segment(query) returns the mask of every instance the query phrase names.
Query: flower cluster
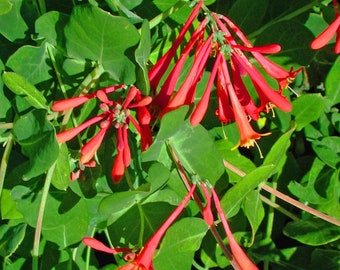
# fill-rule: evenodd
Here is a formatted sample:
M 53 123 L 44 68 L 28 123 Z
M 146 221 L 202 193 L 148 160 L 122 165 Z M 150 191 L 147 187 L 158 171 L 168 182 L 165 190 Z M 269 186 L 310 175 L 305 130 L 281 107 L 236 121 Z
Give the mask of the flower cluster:
M 336 42 L 334 50 L 336 54 L 340 54 L 340 15 L 338 7 L 338 4 L 336 0 L 333 0 L 333 4 L 335 12 L 335 20 L 320 34 L 311 42 L 311 48 L 316 50 L 321 48 L 325 46 L 326 44 L 330 42 L 334 35 L 336 35 Z
M 125 168 L 129 166 L 131 159 L 130 149 L 128 141 L 128 132 L 130 121 L 141 135 L 141 149 L 146 150 L 152 142 L 151 132 L 149 128 L 150 119 L 150 115 L 146 107 L 151 101 L 151 97 L 143 97 L 141 93 L 137 88 L 133 86 L 128 89 L 123 84 L 102 89 L 90 94 L 55 102 L 51 108 L 55 111 L 63 111 L 71 109 L 83 104 L 91 99 L 96 98 L 101 102 L 100 106 L 102 113 L 69 130 L 63 131 L 57 134 L 57 139 L 59 143 L 69 141 L 81 132 L 94 124 L 99 123 L 100 128 L 96 135 L 81 148 L 81 152 L 80 163 L 85 166 L 93 167 L 94 162 L 93 158 L 100 146 L 108 129 L 112 126 L 117 129 L 117 141 L 116 145 L 117 151 L 117 155 L 112 170 L 112 178 L 115 183 L 119 182 L 123 176 Z M 109 99 L 108 94 L 120 89 L 128 91 L 124 100 L 113 101 Z M 130 109 L 136 109 L 137 120 L 130 113 Z
M 152 260 L 155 252 L 163 236 L 167 230 L 183 210 L 196 190 L 197 185 L 193 184 L 185 197 L 168 218 L 161 226 L 152 237 L 148 240 L 143 249 L 136 252 L 131 252 L 134 250 L 127 248 L 111 248 L 106 246 L 94 238 L 88 237 L 83 238 L 83 243 L 87 246 L 100 251 L 113 254 L 122 253 L 129 253 L 123 258 L 132 260 L 128 264 L 118 268 L 121 270 L 128 270 L 132 269 L 139 270 L 153 270 Z M 254 270 L 258 269 L 241 248 L 235 239 L 231 231 L 224 212 L 221 206 L 220 201 L 213 187 L 210 186 L 211 196 L 208 189 L 205 184 L 201 183 L 200 185 L 202 189 L 206 202 L 206 206 L 202 210 L 203 218 L 209 227 L 213 227 L 215 226 L 213 213 L 212 202 L 213 201 L 217 212 L 220 219 L 228 240 L 232 255 L 230 258 L 231 263 L 235 269 L 248 270 Z
M 203 1 L 199 1 L 170 50 L 160 59 L 150 71 L 149 76 L 151 86 L 156 94 L 155 98 L 150 106 L 153 112 L 157 112 L 160 116 L 181 106 L 193 104 L 196 92 L 196 87 L 201 79 L 209 61 L 214 61 L 210 77 L 204 92 L 192 114 L 190 119 L 192 126 L 200 123 L 206 113 L 213 85 L 216 80 L 216 91 L 218 99 L 218 106 L 216 114 L 222 123 L 235 121 L 240 132 L 240 140 L 238 145 L 248 147 L 253 146 L 255 141 L 265 134 L 259 134 L 252 129 L 249 119 L 257 121 L 260 113 L 275 106 L 284 111 L 291 111 L 291 103 L 281 94 L 282 90 L 287 87 L 301 69 L 287 71 L 266 58 L 263 54 L 280 52 L 281 47 L 275 43 L 267 46 L 254 47 L 240 29 L 228 17 L 214 13 L 206 14 L 205 18 L 193 32 L 170 73 L 161 86 L 159 86 L 160 79 L 169 66 L 170 61 L 174 57 L 178 47 L 193 21 L 197 16 L 202 6 Z M 194 56 L 194 61 L 183 83 L 175 90 L 178 78 L 191 51 Z M 278 82 L 278 90 L 274 90 L 269 84 L 253 62 L 253 58 L 267 74 Z M 247 75 L 250 79 L 257 94 L 255 98 L 250 95 L 243 80 Z

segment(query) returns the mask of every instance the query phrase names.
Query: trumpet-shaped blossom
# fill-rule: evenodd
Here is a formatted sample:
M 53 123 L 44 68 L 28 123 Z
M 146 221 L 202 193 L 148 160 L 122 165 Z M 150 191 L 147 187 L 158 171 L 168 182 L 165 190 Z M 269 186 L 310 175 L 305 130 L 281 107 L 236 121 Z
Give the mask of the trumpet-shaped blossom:
M 139 251 L 133 256 L 133 260 L 127 264 L 123 266 L 119 267 L 119 270 L 153 270 L 152 259 L 154 254 L 162 238 L 167 230 L 175 220 L 181 213 L 185 207 L 188 203 L 196 188 L 196 184 L 194 184 L 189 191 L 182 201 L 171 214 L 165 222 L 161 226 L 152 237 L 148 240 L 143 249 L 139 253 Z M 104 244 L 93 238 L 85 237 L 83 239 L 83 243 L 88 246 L 94 249 L 108 253 L 115 254 L 122 252 L 130 252 L 133 250 L 125 248 L 111 248 L 104 245 Z M 131 253 L 129 254 L 131 257 Z
M 101 102 L 100 107 L 103 112 L 99 115 L 95 116 L 76 127 L 61 132 L 57 134 L 57 139 L 60 144 L 70 140 L 84 130 L 93 125 L 99 123 L 99 132 L 82 146 L 81 151 L 80 163 L 85 165 L 89 164 L 93 164 L 93 158 L 100 146 L 108 129 L 112 126 L 117 129 L 117 144 L 116 142 L 117 153 L 112 170 L 112 178 L 114 182 L 119 182 L 124 174 L 125 168 L 129 166 L 131 159 L 130 149 L 128 141 L 128 130 L 130 121 L 141 135 L 141 144 L 142 150 L 147 149 L 152 140 L 149 124 L 151 119 L 146 106 L 151 103 L 151 97 L 143 97 L 140 91 L 134 86 L 130 87 L 124 100 L 113 101 L 109 99 L 108 94 L 119 89 L 125 89 L 125 86 L 121 85 L 102 89 L 88 95 L 72 98 L 55 102 L 51 109 L 55 111 L 63 111 L 71 109 L 81 105 L 91 99 L 96 98 Z M 137 120 L 131 116 L 130 109 L 137 109 Z M 74 174 L 73 179 L 78 175 Z
M 340 15 L 338 9 L 338 4 L 336 0 L 333 0 L 333 4 L 335 12 L 336 17 L 334 21 L 320 34 L 311 42 L 311 48 L 315 50 L 319 49 L 323 47 L 330 42 L 330 41 L 336 34 L 336 41 L 334 50 L 336 54 L 340 54 Z
M 199 2 L 193 10 L 186 22 L 182 28 L 178 36 L 167 53 L 161 57 L 149 72 L 149 76 L 150 86 L 151 90 L 155 91 L 163 75 L 169 66 L 170 63 L 175 55 L 178 48 L 181 44 L 185 36 L 185 35 L 191 26 L 193 22 L 197 16 L 201 8 L 204 1 L 200 0 Z
M 224 124 L 235 120 L 240 132 L 240 141 L 238 145 L 248 147 L 254 145 L 255 141 L 265 134 L 259 134 L 253 130 L 248 120 L 258 120 L 261 112 L 268 112 L 268 108 L 276 107 L 286 112 L 290 111 L 292 107 L 290 103 L 282 94 L 282 89 L 287 88 L 302 68 L 295 70 L 291 69 L 287 71 L 268 59 L 263 55 L 276 53 L 281 50 L 281 46 L 277 44 L 271 44 L 263 46 L 253 46 L 246 36 L 228 17 L 211 12 L 194 31 L 175 65 L 161 87 L 154 100 L 151 111 L 154 119 L 183 105 L 190 105 L 194 103 L 196 92 L 196 88 L 209 62 L 214 61 L 207 85 L 190 118 L 191 125 L 197 125 L 202 120 L 207 110 L 214 82 L 218 99 L 218 106 L 216 113 L 220 121 Z M 173 58 L 178 47 L 176 43 L 156 64 L 150 72 L 149 77 L 152 83 L 157 76 L 157 86 L 164 72 L 159 72 L 168 68 L 170 62 L 169 58 Z M 190 66 L 183 83 L 175 90 L 178 83 L 178 79 L 190 54 L 193 54 L 193 62 Z M 272 88 L 258 69 L 258 67 L 278 82 L 278 90 Z M 244 79 L 245 75 L 249 77 L 253 85 L 254 90 L 251 95 L 248 91 Z M 199 11 L 200 2 L 193 11 L 187 23 L 191 24 Z M 184 25 L 183 31 L 187 31 L 188 24 Z M 181 35 L 179 40 L 183 40 Z M 155 106 L 159 110 L 154 110 Z M 257 67 L 254 62 L 258 63 Z

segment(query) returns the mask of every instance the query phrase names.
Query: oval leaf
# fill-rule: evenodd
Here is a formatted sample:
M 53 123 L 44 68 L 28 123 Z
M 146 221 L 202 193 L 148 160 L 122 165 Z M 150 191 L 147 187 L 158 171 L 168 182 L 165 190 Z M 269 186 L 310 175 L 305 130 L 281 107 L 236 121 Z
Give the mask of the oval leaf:
M 132 46 L 136 45 L 139 40 L 139 35 L 137 29 L 125 18 L 117 16 L 113 16 L 106 12 L 94 6 L 78 6 L 73 9 L 69 24 L 65 27 L 66 45 L 69 56 L 82 59 L 89 59 L 97 61 L 110 73 L 114 80 L 126 84 L 132 84 L 135 80 L 135 66 L 127 55 L 129 50 Z M 133 59 L 133 54 L 129 56 Z
M 42 93 L 26 80 L 26 79 L 19 75 L 13 72 L 4 72 L 2 76 L 4 82 L 7 87 L 13 92 L 17 95 L 21 95 L 34 107 L 38 109 L 44 109 L 48 110 L 49 108 L 46 104 L 48 103 Z

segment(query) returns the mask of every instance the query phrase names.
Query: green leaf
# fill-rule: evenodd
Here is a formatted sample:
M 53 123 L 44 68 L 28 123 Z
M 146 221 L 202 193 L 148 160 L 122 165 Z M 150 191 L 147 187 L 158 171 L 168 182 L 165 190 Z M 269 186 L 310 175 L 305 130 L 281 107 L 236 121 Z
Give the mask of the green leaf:
M 247 34 L 252 32 L 257 29 L 262 25 L 262 21 L 265 15 L 269 2 L 268 0 L 253 1 L 243 0 L 236 1 L 228 12 L 228 16 L 232 21 L 238 25 L 243 32 Z
M 299 131 L 303 129 L 306 125 L 318 119 L 322 113 L 324 109 L 325 104 L 324 102 L 324 98 L 319 94 L 309 94 L 307 95 L 303 95 L 294 100 L 292 104 L 293 108 L 292 110 L 292 114 L 294 117 L 294 119 L 297 124 L 296 130 Z
M 38 34 L 38 39 L 45 39 L 49 43 L 55 46 L 64 46 L 65 41 L 64 32 L 64 28 L 67 23 L 69 16 L 65 14 L 61 13 L 57 11 L 51 11 L 44 14 L 37 19 L 35 23 L 35 29 Z
M 70 181 L 70 169 L 68 153 L 68 149 L 66 145 L 67 144 L 61 144 L 60 147 L 58 158 L 57 157 L 55 168 L 53 172 L 52 179 L 52 185 L 56 188 L 60 190 L 66 190 L 69 185 Z
M 149 61 L 151 48 L 150 26 L 147 20 L 144 20 L 141 29 L 141 35 L 140 42 L 137 49 L 135 51 L 135 57 L 136 61 L 140 67 L 138 74 L 137 87 L 142 91 L 144 95 L 149 95 L 150 87 L 148 77 L 148 73 L 147 62 Z
M 136 45 L 139 40 L 139 35 L 137 29 L 125 18 L 112 15 L 94 6 L 78 6 L 73 9 L 69 24 L 65 27 L 66 45 L 69 56 L 75 58 L 95 60 L 104 67 L 105 70 L 109 72 L 113 79 L 120 83 L 131 84 L 135 82 L 135 65 L 129 58 L 129 49 Z
M 160 188 L 166 183 L 170 176 L 170 171 L 161 163 L 160 163 L 157 162 L 152 164 L 148 171 L 148 178 L 147 180 L 150 184 L 151 182 L 152 191 L 154 191 Z
M 23 77 L 29 82 L 34 85 L 52 79 L 51 73 L 51 68 L 48 62 L 50 61 L 49 58 L 46 46 L 47 46 L 45 42 L 44 44 L 38 47 L 32 46 L 23 46 L 18 49 L 15 53 L 10 56 L 6 64 L 10 68 L 16 73 Z M 16 79 L 18 84 L 20 82 Z
M 223 161 L 221 156 L 208 133 L 201 125 L 194 127 L 191 126 L 188 120 L 184 120 L 189 108 L 185 106 L 165 115 L 162 120 L 159 132 L 150 148 L 142 154 L 142 158 L 143 162 L 156 160 L 162 163 L 169 168 L 172 166 L 172 162 L 169 156 L 165 143 L 167 140 L 182 164 L 190 174 L 197 174 L 202 178 L 206 178 L 213 184 L 220 178 L 224 171 Z
M 334 169 L 338 168 L 340 160 L 340 137 L 332 136 L 328 137 L 326 137 L 319 141 L 313 141 L 312 143 L 312 147 L 313 149 L 316 153 L 318 157 L 328 165 Z
M 256 167 L 252 161 L 240 153 L 238 149 L 232 149 L 235 145 L 234 143 L 229 140 L 220 140 L 215 142 L 215 144 L 225 160 L 232 166 L 233 166 L 242 171 L 241 174 L 244 172 L 244 173 L 248 173 L 255 169 Z M 231 170 L 227 168 L 227 170 L 229 178 L 229 182 L 234 183 L 235 183 L 239 182 L 242 178 L 242 176 L 241 176 L 232 170 Z
M 322 181 L 327 179 L 330 175 L 331 170 L 327 167 L 324 171 L 325 163 L 320 160 L 321 159 L 316 158 L 313 163 L 312 166 L 305 176 L 301 179 L 300 183 L 295 182 L 291 182 L 288 186 L 289 191 L 300 199 L 306 202 L 314 204 L 318 204 L 323 203 L 327 201 L 327 199 L 323 197 L 317 192 L 315 188 L 315 184 L 318 178 Z M 302 184 L 307 183 L 305 186 Z
M 5 94 L 3 88 L 3 82 L 0 78 L 0 98 L 1 102 L 0 111 L 0 123 L 5 122 L 10 122 L 12 121 L 11 112 L 12 105 L 10 101 L 6 95 Z M 2 73 L 4 69 L 4 66 L 2 61 L 0 59 L 0 72 Z M 3 129 L 2 131 L 0 128 L 0 134 L 6 130 Z
M 2 76 L 4 82 L 7 87 L 13 92 L 17 95 L 21 95 L 34 107 L 38 109 L 44 109 L 48 110 L 49 108 L 46 104 L 47 102 L 45 98 L 41 92 L 40 92 L 31 84 L 24 78 L 18 74 L 17 74 L 13 72 L 4 72 Z
M 0 0 L 0 15 L 3 15 L 11 11 L 13 4 L 8 0 Z
M 15 202 L 14 202 L 10 196 L 10 190 L 6 189 L 3 189 L 1 195 L 1 218 L 4 219 L 18 219 L 22 218 L 22 214 L 21 213 L 17 211 Z
M 227 217 L 231 217 L 237 214 L 239 210 L 240 206 L 244 199 L 248 194 L 262 183 L 266 181 L 275 171 L 275 166 L 272 164 L 268 165 L 263 165 L 257 168 L 248 174 L 239 182 L 229 189 L 225 195 L 221 198 L 221 204 L 227 216 Z
M 134 246 L 142 244 L 140 242 L 142 239 L 145 244 L 150 238 L 158 229 L 173 211 L 176 207 L 164 202 L 154 202 L 150 203 L 136 204 L 132 207 L 123 215 L 118 219 L 110 226 L 108 227 L 111 238 L 111 240 L 118 243 L 123 241 L 125 247 L 130 244 Z
M 252 230 L 252 240 L 251 242 L 253 243 L 255 239 L 255 235 L 264 217 L 265 213 L 264 208 L 262 204 L 262 202 L 260 198 L 260 193 L 256 190 L 254 190 L 249 192 L 247 196 L 245 198 L 243 204 L 243 209 L 246 216 L 251 226 Z
M 322 220 L 316 219 L 314 220 L 306 220 L 294 221 L 287 224 L 284 229 L 284 234 L 302 243 L 313 246 L 325 245 L 326 244 L 340 239 L 340 229 L 338 226 L 334 225 Z
M 25 235 L 27 225 L 22 223 L 19 224 L 15 226 L 11 227 L 10 227 L 6 224 L 1 225 L 0 228 L 0 255 L 3 257 L 7 258 L 9 257 L 16 251 L 23 240 Z
M 264 160 L 263 165 L 268 165 L 272 164 L 276 167 L 278 167 L 282 162 L 290 145 L 290 138 L 296 127 L 295 123 L 293 123 L 291 129 L 289 130 L 278 139 L 270 149 Z
M 29 157 L 29 168 L 23 176 L 23 178 L 27 180 L 46 172 L 55 161 L 57 159 L 59 151 L 59 147 L 56 140 L 54 127 L 51 124 L 46 118 L 46 110 L 35 110 L 20 117 L 15 123 L 13 129 L 14 133 L 19 144 L 21 145 L 23 154 Z
M 47 196 L 46 204 L 46 208 L 42 225 L 42 235 L 48 240 L 58 245 L 61 249 L 78 242 L 85 236 L 88 228 L 88 221 L 89 219 L 86 202 L 75 195 L 61 191 L 52 191 L 50 190 Z M 12 199 L 16 201 L 18 210 L 23 214 L 26 223 L 33 227 L 36 226 L 42 195 L 42 191 L 33 190 L 28 187 L 18 185 L 13 188 L 11 193 Z
M 192 262 L 194 257 L 195 251 L 199 249 L 201 242 L 207 231 L 208 227 L 205 222 L 201 219 L 192 217 L 193 218 L 184 218 L 173 224 L 167 231 L 163 239 L 158 253 L 153 260 L 153 262 L 155 269 L 179 269 L 183 270 L 188 269 L 192 269 Z
M 131 191 L 117 192 L 104 198 L 101 202 L 99 206 L 99 211 L 102 215 L 107 217 L 109 225 L 111 224 L 123 215 L 133 206 L 141 201 L 141 200 L 151 193 L 142 191 Z
M 326 94 L 327 98 L 331 101 L 331 105 L 335 105 L 339 103 L 340 103 L 340 83 L 339 79 L 340 69 L 340 56 L 339 56 L 334 63 L 327 76 L 325 82 L 325 86 Z
M 23 39 L 32 32 L 30 28 L 35 20 L 38 16 L 36 6 L 31 2 L 23 0 L 11 0 L 12 6 L 10 10 L 5 14 L 0 15 L 0 33 L 7 38 L 11 42 L 18 40 Z M 0 6 L 0 12 L 2 11 Z

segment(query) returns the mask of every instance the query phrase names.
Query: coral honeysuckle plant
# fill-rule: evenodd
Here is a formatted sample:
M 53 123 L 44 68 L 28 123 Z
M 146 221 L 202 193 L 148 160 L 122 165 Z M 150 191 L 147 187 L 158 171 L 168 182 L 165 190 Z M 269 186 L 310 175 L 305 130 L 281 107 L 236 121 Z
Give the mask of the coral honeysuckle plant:
M 1 137 L 0 194 L 0 269 L 168 269 L 265 269 L 339 269 L 340 265 L 340 147 L 340 90 L 340 28 L 339 5 L 337 1 L 197 0 L 94 0 L 88 1 L 0 0 L 0 133 Z

